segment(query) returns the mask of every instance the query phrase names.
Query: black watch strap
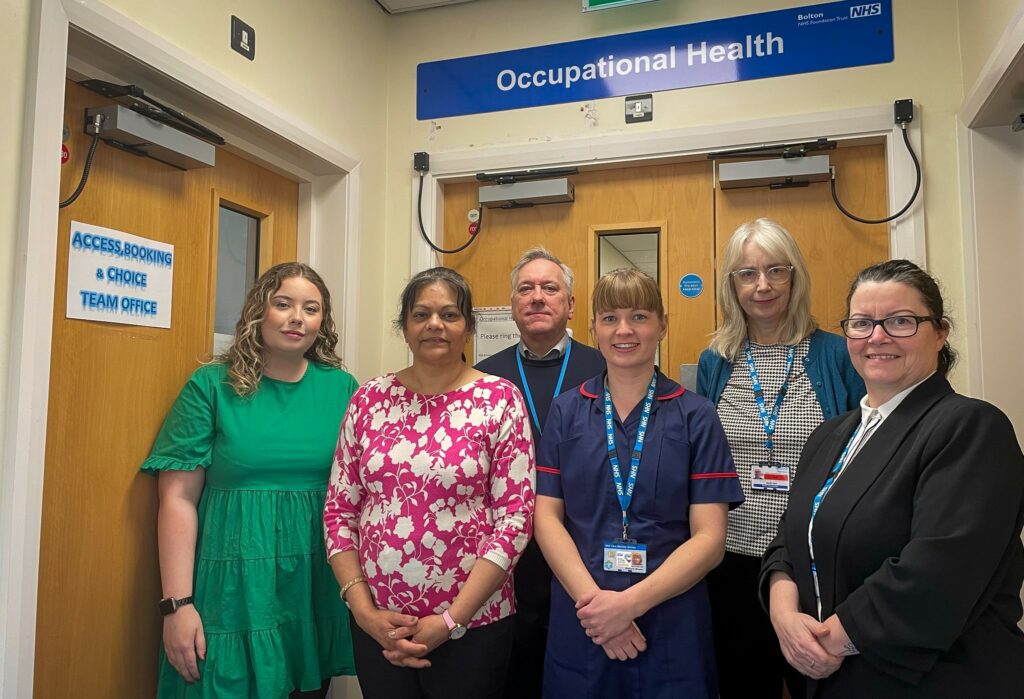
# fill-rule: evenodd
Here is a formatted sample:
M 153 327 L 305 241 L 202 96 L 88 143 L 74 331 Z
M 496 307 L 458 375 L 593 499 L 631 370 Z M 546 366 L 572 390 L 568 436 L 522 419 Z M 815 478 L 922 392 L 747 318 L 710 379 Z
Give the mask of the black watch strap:
M 159 603 L 159 610 L 164 617 L 174 613 L 179 608 L 193 603 L 194 598 L 193 596 L 190 596 L 177 599 L 170 598 L 161 599 Z

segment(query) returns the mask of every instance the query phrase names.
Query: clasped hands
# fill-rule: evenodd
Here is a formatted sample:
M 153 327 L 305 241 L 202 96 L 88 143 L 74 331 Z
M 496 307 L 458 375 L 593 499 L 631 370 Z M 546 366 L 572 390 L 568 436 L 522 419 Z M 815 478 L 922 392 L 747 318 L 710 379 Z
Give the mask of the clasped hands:
M 586 634 L 596 644 L 602 647 L 609 659 L 627 660 L 635 658 L 647 648 L 646 639 L 637 626 L 634 620 L 638 615 L 628 593 L 596 589 L 580 596 L 576 602 L 577 616 Z
M 375 609 L 356 616 L 356 623 L 382 647 L 384 657 L 394 665 L 418 669 L 430 667 L 430 661 L 425 657 L 448 639 L 449 633 L 447 625 L 440 615 L 432 615 L 421 618 L 387 610 Z
M 846 656 L 857 653 L 837 616 L 833 615 L 824 622 L 819 622 L 812 616 L 796 611 L 791 611 L 772 618 L 772 622 L 780 642 L 780 647 L 788 663 L 805 676 L 817 680 L 827 678 L 838 670 Z

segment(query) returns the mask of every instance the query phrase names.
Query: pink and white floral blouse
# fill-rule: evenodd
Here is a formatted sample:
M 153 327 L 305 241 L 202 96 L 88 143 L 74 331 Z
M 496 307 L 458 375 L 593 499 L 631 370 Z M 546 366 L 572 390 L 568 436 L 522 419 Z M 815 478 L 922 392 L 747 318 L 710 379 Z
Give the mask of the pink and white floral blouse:
M 328 489 L 324 515 L 327 557 L 356 548 L 377 607 L 422 617 L 440 613 L 451 604 L 479 556 L 510 572 L 531 536 L 534 504 L 535 466 L 531 434 L 523 400 L 513 383 L 488 375 L 442 395 L 420 395 L 405 388 L 392 373 L 367 382 L 353 394 L 341 430 Z M 512 576 L 484 604 L 467 626 L 477 627 L 502 619 L 515 611 Z

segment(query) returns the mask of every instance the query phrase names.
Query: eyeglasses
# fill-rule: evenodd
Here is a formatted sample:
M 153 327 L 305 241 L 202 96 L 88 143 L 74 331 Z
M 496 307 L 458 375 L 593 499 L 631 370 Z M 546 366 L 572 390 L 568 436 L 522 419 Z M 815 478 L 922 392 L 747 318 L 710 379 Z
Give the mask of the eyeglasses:
M 848 318 L 840 321 L 840 325 L 848 338 L 855 339 L 866 339 L 872 335 L 876 326 L 881 325 L 885 333 L 894 338 L 904 338 L 916 335 L 922 322 L 933 322 L 938 326 L 941 319 L 931 316 L 897 315 L 881 319 L 859 318 Z
M 790 280 L 794 269 L 793 265 L 785 265 L 783 266 L 774 266 L 762 271 L 766 278 L 770 284 L 784 284 Z M 757 284 L 761 274 L 762 270 L 751 268 L 742 268 L 730 272 L 730 276 L 739 284 L 743 286 L 751 286 Z

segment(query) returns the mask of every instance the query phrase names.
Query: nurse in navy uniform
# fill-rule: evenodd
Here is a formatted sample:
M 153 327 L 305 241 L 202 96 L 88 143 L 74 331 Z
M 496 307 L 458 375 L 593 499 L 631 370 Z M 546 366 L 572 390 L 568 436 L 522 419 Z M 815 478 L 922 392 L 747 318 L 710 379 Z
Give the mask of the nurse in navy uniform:
M 535 521 L 536 538 L 553 572 L 551 622 L 545 660 L 543 696 L 559 699 L 717 697 L 708 593 L 703 578 L 723 556 L 727 509 L 743 500 L 726 438 L 712 404 L 659 373 L 653 361 L 667 326 L 657 282 L 636 269 L 621 269 L 603 276 L 594 288 L 592 329 L 608 370 L 554 400 L 542 439 L 538 460 L 538 494 Z
M 476 369 L 510 380 L 522 393 L 529 412 L 534 443 L 537 448 L 553 398 L 564 392 L 573 391 L 585 380 L 603 371 L 606 363 L 600 353 L 570 336 L 566 329 L 575 309 L 573 290 L 574 275 L 571 268 L 542 246 L 526 250 L 512 269 L 510 305 L 513 319 L 520 333 L 520 341 L 478 363 Z M 516 606 L 515 622 L 516 630 L 505 686 L 505 699 L 535 699 L 540 696 L 550 603 L 551 572 L 535 542 L 531 540 L 518 563 L 514 575 Z

